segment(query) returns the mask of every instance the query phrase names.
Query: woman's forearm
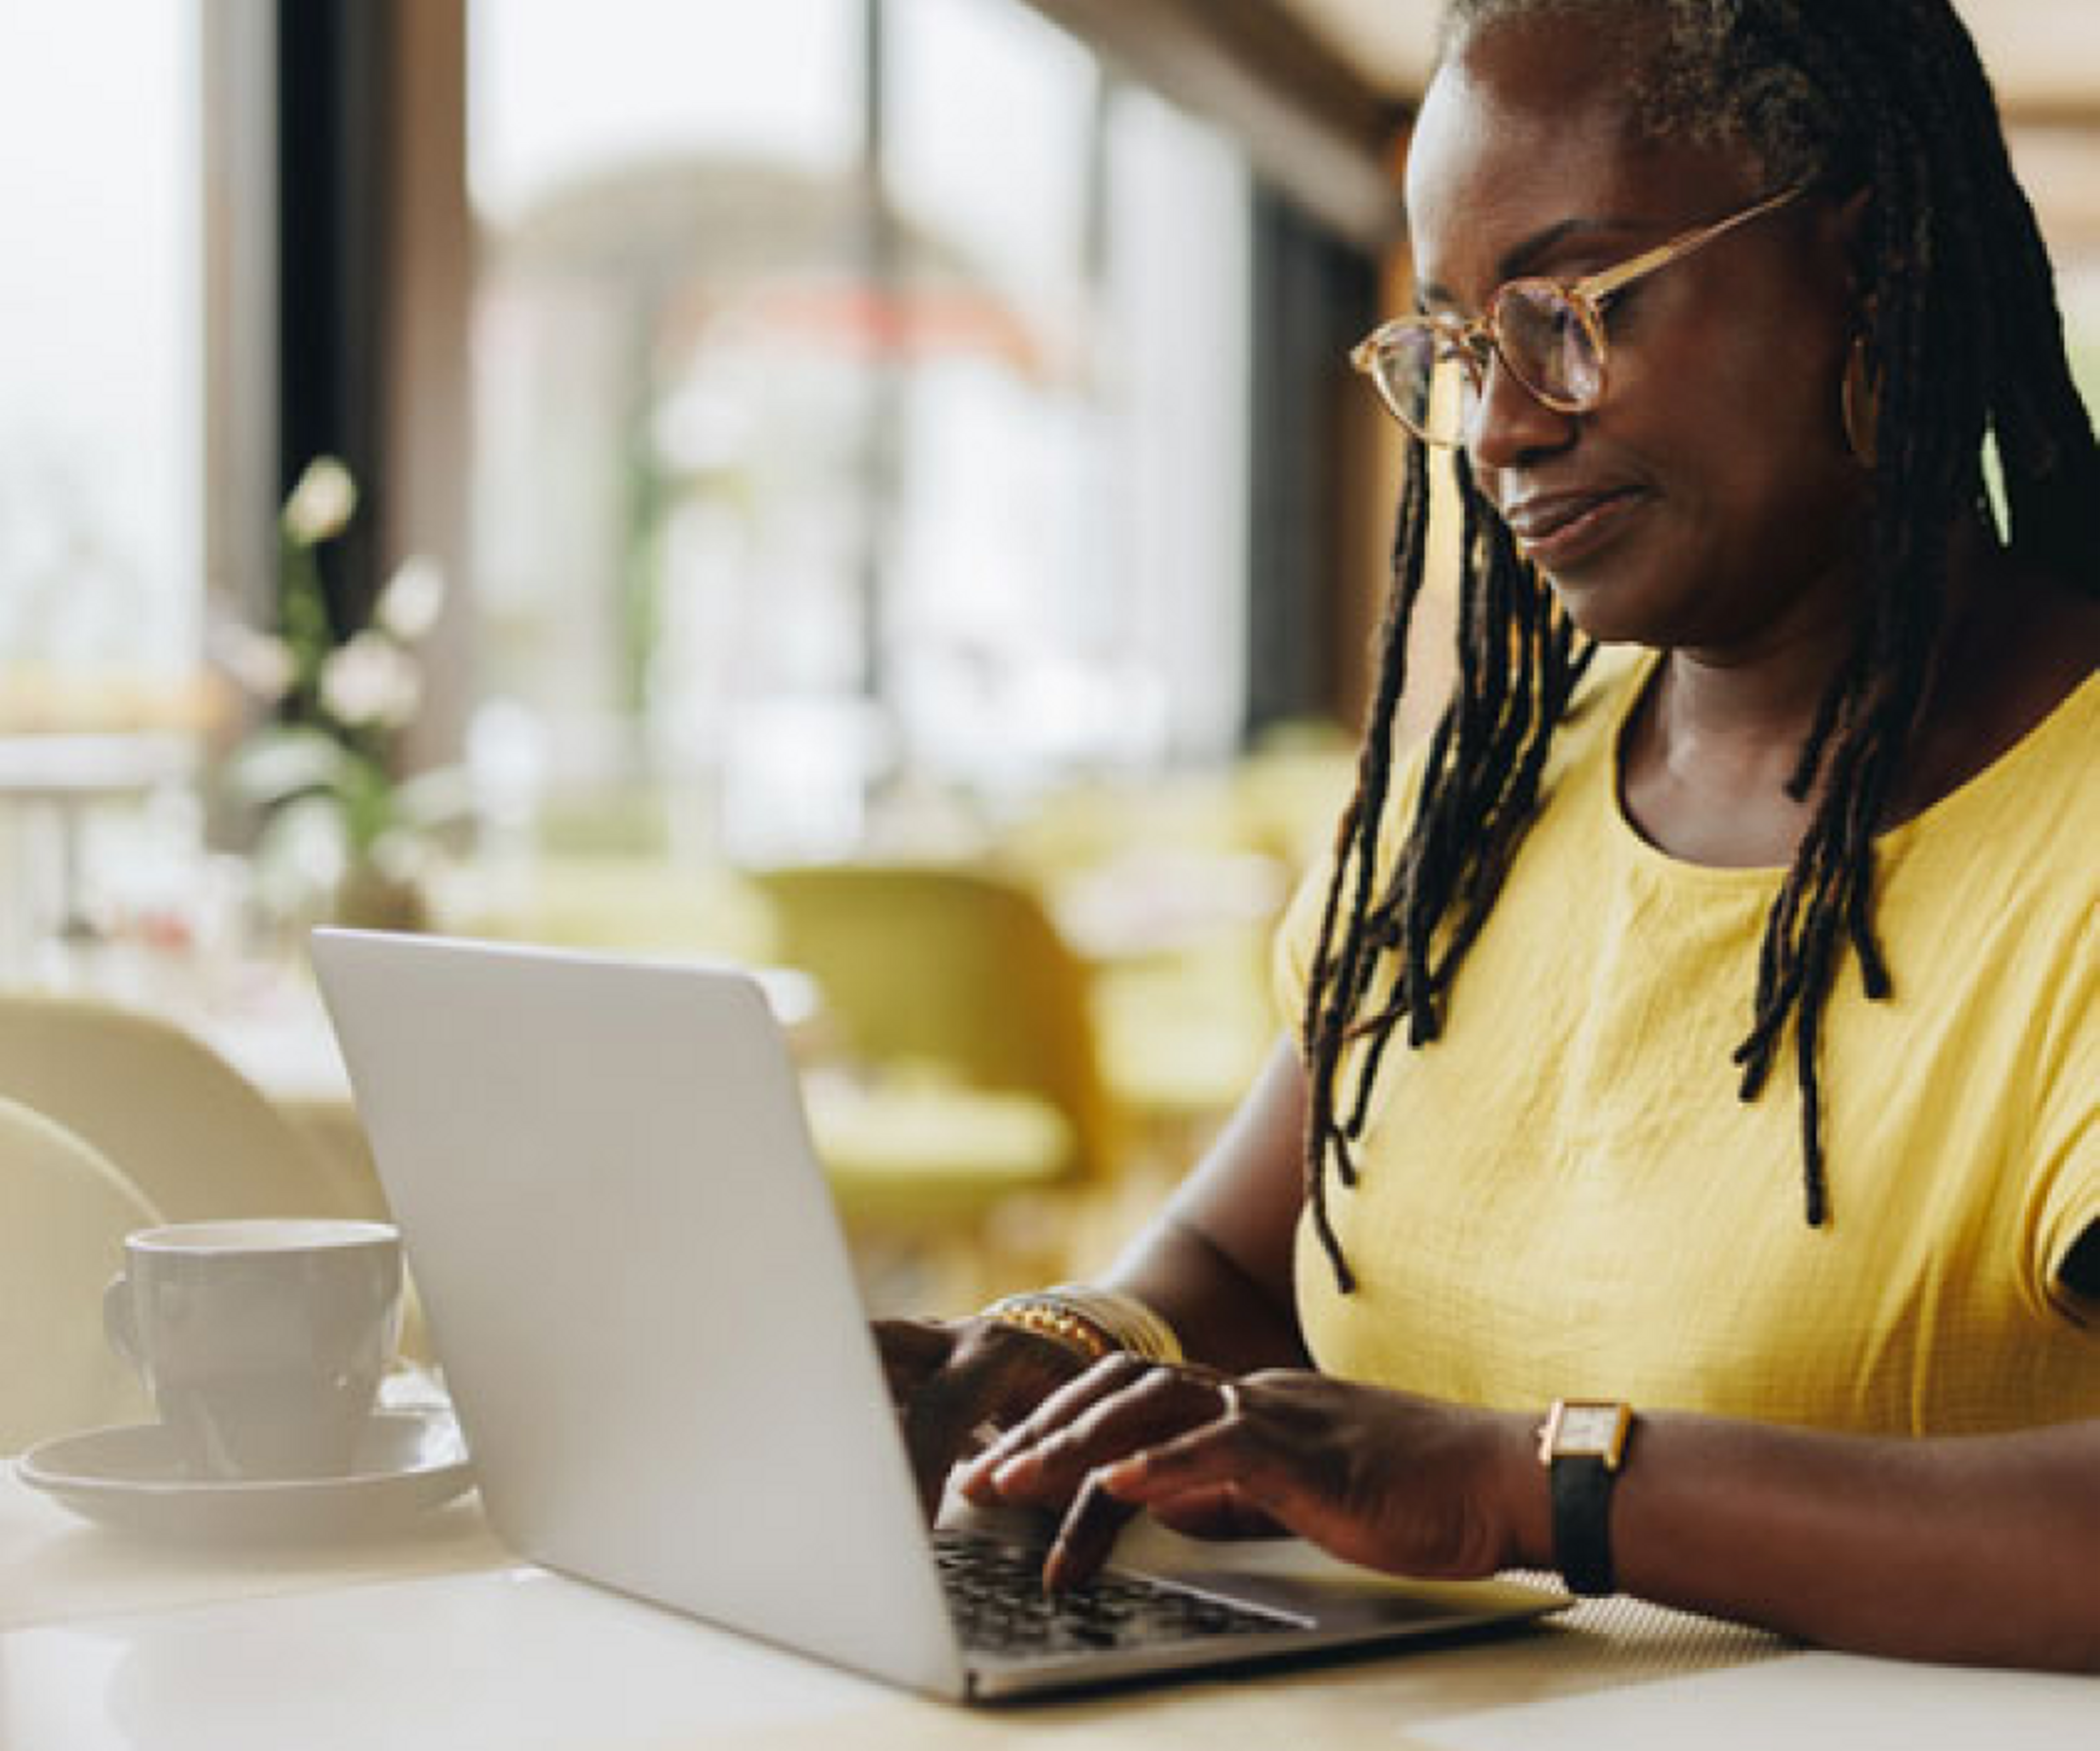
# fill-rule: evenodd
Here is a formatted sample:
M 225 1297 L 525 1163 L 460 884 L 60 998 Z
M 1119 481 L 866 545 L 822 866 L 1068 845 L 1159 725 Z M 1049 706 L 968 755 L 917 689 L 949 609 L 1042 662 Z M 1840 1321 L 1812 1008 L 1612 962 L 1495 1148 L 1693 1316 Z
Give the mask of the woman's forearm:
M 1767 1626 L 1821 1645 L 1899 1657 L 2100 1672 L 2100 1421 L 1988 1436 L 1913 1439 L 1856 1437 L 1689 1416 L 1661 1414 L 1643 1417 L 1615 1492 L 1611 1527 L 1618 1581 L 1626 1590 L 1661 1603 Z M 1519 1515 L 1524 1560 L 1551 1566 L 1544 1470 L 1537 1467 Z
M 1307 1096 L 1300 1059 L 1289 1041 L 1278 1041 L 1252 1088 L 1204 1157 L 1154 1220 L 1126 1250 L 1104 1280 L 1150 1303 L 1175 1326 L 1192 1358 L 1236 1371 L 1307 1365 L 1293 1298 L 1290 1253 L 1304 1195 L 1302 1157 Z
M 1255 1280 L 1204 1233 L 1168 1214 L 1153 1224 L 1103 1279 L 1107 1285 L 1136 1296 L 1162 1315 L 1175 1329 L 1189 1358 L 1239 1373 L 1265 1368 L 1302 1368 L 1308 1365 L 1293 1311 L 1286 1300 L 1280 1304 L 1268 1287 Z

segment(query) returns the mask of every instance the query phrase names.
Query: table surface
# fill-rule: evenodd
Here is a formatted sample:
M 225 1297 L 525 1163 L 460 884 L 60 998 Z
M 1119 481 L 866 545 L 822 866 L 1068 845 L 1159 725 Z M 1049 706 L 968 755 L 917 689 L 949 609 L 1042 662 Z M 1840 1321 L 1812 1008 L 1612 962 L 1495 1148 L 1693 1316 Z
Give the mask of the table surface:
M 1311 1669 L 1200 1680 L 993 1713 L 969 1711 L 910 1695 L 515 1560 L 493 1539 L 472 1496 L 435 1512 L 408 1534 L 333 1550 L 215 1554 L 151 1544 L 80 1522 L 20 1482 L 9 1464 L 0 1476 L 0 1744 L 12 1751 L 260 1751 L 528 1746 L 631 1751 L 728 1746 L 960 1751 L 982 1744 L 1083 1744 L 1088 1751 L 1242 1745 L 1485 1751 L 1610 1746 L 1613 1751 L 1732 1751 L 1785 1744 L 1789 1751 L 2019 1751 L 2100 1740 L 2100 1687 L 2093 1680 L 1918 1667 L 1800 1651 L 1757 1633 L 1619 1600 L 1588 1603 L 1543 1626 L 1488 1640 Z
M 139 798 L 161 787 L 191 778 L 198 763 L 195 738 L 177 733 L 122 732 L 116 733 L 0 733 L 0 798 L 63 803 L 102 798 Z

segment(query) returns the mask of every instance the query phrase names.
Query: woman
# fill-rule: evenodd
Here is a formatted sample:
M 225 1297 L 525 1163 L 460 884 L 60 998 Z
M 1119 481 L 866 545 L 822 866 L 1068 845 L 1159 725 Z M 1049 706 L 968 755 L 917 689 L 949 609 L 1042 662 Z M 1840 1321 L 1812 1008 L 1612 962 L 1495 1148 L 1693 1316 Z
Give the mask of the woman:
M 884 1329 L 893 1390 L 929 1492 L 988 1422 L 1005 1431 L 959 1474 L 971 1496 L 1065 1509 L 1048 1580 L 1083 1576 L 1132 1510 L 1194 1531 L 1281 1525 L 1357 1561 L 1423 1576 L 1557 1564 L 1582 1590 L 1623 1590 L 1852 1649 L 2100 1670 L 2100 454 L 2066 367 L 2048 262 L 2009 167 L 1987 83 L 1947 0 L 1456 0 L 1407 178 L 1421 304 L 1358 353 L 1414 436 L 1375 721 L 1335 856 L 1286 922 L 1282 979 L 1304 1016 L 1215 1150 L 1102 1284 L 1015 1298 L 976 1320 Z M 1451 446 L 1466 520 L 1459 687 L 1427 750 L 1397 758 L 1392 729 L 1439 444 Z

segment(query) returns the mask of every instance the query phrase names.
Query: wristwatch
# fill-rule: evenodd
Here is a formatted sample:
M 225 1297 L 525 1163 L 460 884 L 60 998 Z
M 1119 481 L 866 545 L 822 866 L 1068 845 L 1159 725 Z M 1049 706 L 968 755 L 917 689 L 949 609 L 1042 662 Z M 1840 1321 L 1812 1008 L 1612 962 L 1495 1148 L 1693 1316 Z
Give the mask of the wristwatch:
M 1568 1588 L 1585 1596 L 1608 1595 L 1617 1590 L 1612 1554 L 1609 1515 L 1612 1488 L 1625 1457 L 1635 1418 L 1628 1404 L 1612 1401 L 1565 1399 L 1555 1402 L 1541 1434 L 1538 1457 L 1549 1472 L 1555 1562 Z

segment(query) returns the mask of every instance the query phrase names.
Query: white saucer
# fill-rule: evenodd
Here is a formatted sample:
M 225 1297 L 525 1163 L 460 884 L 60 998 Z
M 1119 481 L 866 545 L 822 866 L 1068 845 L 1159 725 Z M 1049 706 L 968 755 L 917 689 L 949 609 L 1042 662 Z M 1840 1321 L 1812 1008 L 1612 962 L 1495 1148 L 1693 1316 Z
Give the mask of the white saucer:
M 21 1481 L 46 1493 L 73 1511 L 106 1526 L 164 1537 L 250 1542 L 324 1541 L 369 1536 L 402 1528 L 417 1516 L 462 1492 L 473 1479 L 457 1425 L 446 1411 L 386 1411 L 375 1415 L 350 1474 L 308 1479 L 222 1481 L 185 1477 L 164 1426 L 148 1424 L 108 1427 L 49 1440 L 31 1449 L 16 1462 Z

